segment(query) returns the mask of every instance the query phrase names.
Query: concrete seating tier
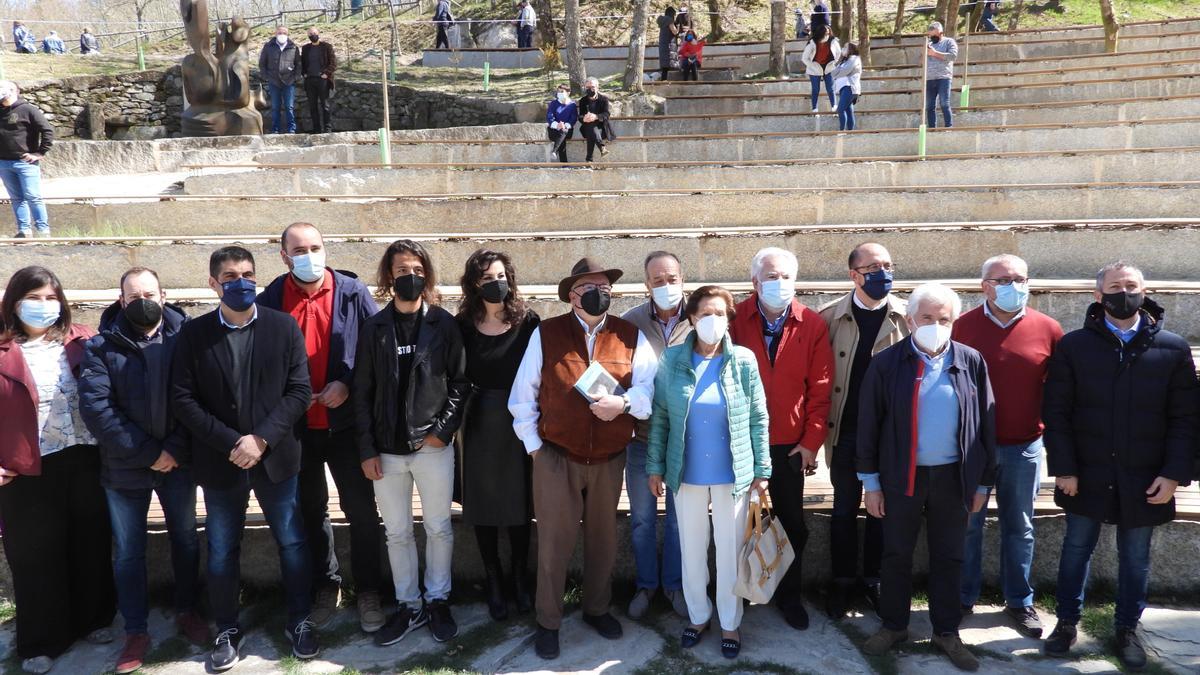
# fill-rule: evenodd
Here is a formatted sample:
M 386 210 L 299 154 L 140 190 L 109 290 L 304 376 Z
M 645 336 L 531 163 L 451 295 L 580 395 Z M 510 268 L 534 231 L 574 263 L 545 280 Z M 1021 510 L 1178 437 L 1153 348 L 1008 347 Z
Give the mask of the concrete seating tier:
M 1067 77 L 1057 81 L 1013 86 L 999 85 L 971 86 L 971 105 L 1036 105 L 1040 103 L 1173 95 L 1200 93 L 1200 74 L 1194 70 L 1182 74 L 1149 76 L 1142 78 L 1106 77 L 1077 78 Z M 664 104 L 664 114 L 797 112 L 810 109 L 809 93 L 784 93 L 746 97 L 734 94 L 706 96 L 683 96 L 667 98 Z M 867 109 L 886 109 L 907 108 L 918 111 L 924 105 L 918 89 L 864 94 L 860 104 Z M 958 108 L 960 87 L 955 86 L 950 105 Z
M 968 54 L 968 62 L 965 68 L 973 78 L 975 74 L 1011 73 L 1018 77 L 1025 69 L 1036 70 L 1058 68 L 1080 68 L 1138 64 L 1146 65 L 1165 59 L 1193 58 L 1196 50 L 1195 45 L 1173 48 L 1168 48 L 1143 51 L 1124 51 L 1112 53 L 1069 55 L 1031 59 L 1000 59 L 988 60 L 978 59 Z M 922 66 L 917 53 L 917 60 L 911 63 L 890 65 L 878 64 L 864 65 L 864 76 L 869 77 L 919 76 Z M 965 67 L 961 62 L 955 70 L 955 78 L 961 78 Z
M 604 163 L 639 162 L 743 162 L 866 157 L 898 157 L 917 153 L 917 133 L 910 127 L 886 130 L 866 130 L 847 135 L 834 132 L 796 132 L 781 135 L 761 134 L 637 137 L 612 144 Z M 1099 122 L 1071 125 L 1066 123 L 999 127 L 960 127 L 929 134 L 926 151 L 931 155 L 972 153 L 1057 152 L 1096 149 L 1136 149 L 1169 148 L 1195 134 L 1200 117 L 1175 117 L 1166 119 L 1124 122 Z M 391 149 L 392 164 L 415 164 L 542 163 L 548 161 L 547 140 L 396 144 Z M 255 158 L 260 163 L 378 163 L 378 149 L 367 145 L 331 146 L 263 153 Z M 584 160 L 583 140 L 568 145 L 571 161 Z

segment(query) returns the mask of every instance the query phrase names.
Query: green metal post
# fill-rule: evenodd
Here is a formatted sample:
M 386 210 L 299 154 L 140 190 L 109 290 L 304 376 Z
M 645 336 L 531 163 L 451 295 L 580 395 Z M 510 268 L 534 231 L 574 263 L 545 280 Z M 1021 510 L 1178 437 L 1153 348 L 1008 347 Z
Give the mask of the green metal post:
M 144 48 L 139 37 L 139 41 L 137 44 L 137 62 L 139 71 L 146 71 L 145 60 Z
M 489 91 L 490 85 L 490 61 L 485 61 L 483 65 L 483 89 L 485 92 Z
M 965 83 L 962 87 L 960 97 L 960 108 L 965 112 L 969 107 L 970 85 Z
M 926 154 L 927 126 L 924 124 L 920 124 L 918 132 L 918 154 L 921 159 L 925 159 Z
M 396 54 L 393 50 L 391 53 L 390 51 L 389 66 L 389 71 L 388 80 L 396 80 L 396 71 L 397 67 L 396 60 Z
M 381 156 L 381 164 L 387 165 L 391 165 L 390 140 L 386 129 L 380 128 L 378 131 L 379 141 Z

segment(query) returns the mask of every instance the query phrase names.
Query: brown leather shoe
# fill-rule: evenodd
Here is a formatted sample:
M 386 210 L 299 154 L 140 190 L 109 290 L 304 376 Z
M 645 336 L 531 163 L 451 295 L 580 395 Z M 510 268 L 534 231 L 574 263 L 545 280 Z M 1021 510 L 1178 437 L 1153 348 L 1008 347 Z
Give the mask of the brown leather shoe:
M 213 639 L 208 623 L 194 611 L 176 615 L 175 622 L 179 632 L 185 636 L 189 642 L 198 646 L 210 646 Z
M 948 656 L 953 665 L 961 670 L 973 672 L 979 669 L 979 661 L 966 647 L 957 634 L 934 635 L 931 642 Z
M 381 629 L 386 622 L 387 617 L 381 608 L 380 594 L 376 592 L 366 591 L 358 593 L 356 600 L 361 629 L 367 633 L 373 633 Z
M 896 631 L 881 627 L 878 631 L 867 640 L 863 647 L 863 651 L 870 655 L 882 655 L 888 652 L 897 644 L 907 640 L 909 636 L 907 630 Z

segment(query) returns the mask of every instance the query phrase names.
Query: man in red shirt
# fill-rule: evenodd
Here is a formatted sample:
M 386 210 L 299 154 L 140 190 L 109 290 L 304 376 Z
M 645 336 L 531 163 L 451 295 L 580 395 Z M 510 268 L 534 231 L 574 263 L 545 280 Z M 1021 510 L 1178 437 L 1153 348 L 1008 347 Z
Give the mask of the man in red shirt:
M 1044 629 L 1033 606 L 1033 590 L 1030 581 L 1034 543 L 1032 518 L 1035 498 L 1039 487 L 1043 451 L 1041 410 L 1043 386 L 1048 368 L 1048 359 L 1064 332 L 1057 321 L 1027 306 L 1029 295 L 1028 264 L 1017 256 L 1004 254 L 989 259 L 983 264 L 981 286 L 986 302 L 962 316 L 953 326 L 952 338 L 978 350 L 986 361 L 996 401 L 997 457 L 996 493 L 1001 537 L 1001 581 L 1006 603 L 1005 612 L 1023 635 L 1039 639 Z M 963 560 L 961 599 L 964 613 L 969 613 L 980 595 L 983 528 L 987 509 L 970 515 Z
M 334 618 L 340 598 L 341 579 L 328 512 L 327 463 L 336 485 L 340 506 L 350 521 L 351 556 L 360 623 L 365 632 L 375 632 L 387 620 L 380 607 L 381 557 L 379 522 L 373 487 L 361 470 L 355 439 L 353 406 L 349 399 L 359 325 L 378 310 L 366 286 L 352 275 L 325 267 L 325 250 L 321 233 L 310 223 L 292 223 L 281 233 L 281 256 L 290 273 L 277 277 L 256 300 L 260 305 L 289 313 L 296 319 L 305 340 L 313 397 L 301 438 L 302 462 L 297 496 L 311 552 L 315 597 L 311 618 L 318 627 Z
M 733 342 L 752 350 L 756 356 L 767 399 L 771 456 L 773 469 L 769 490 L 774 509 L 794 549 L 796 558 L 777 588 L 774 599 L 788 624 L 799 631 L 808 628 L 809 618 L 802 599 L 802 554 L 808 534 L 803 512 L 805 475 L 812 475 L 817 465 L 817 452 L 825 441 L 830 408 L 834 360 L 826 323 L 818 313 L 801 305 L 794 296 L 799 263 L 793 253 L 774 247 L 760 250 L 753 258 L 751 272 L 754 294 L 737 305 L 736 317 L 729 328 Z

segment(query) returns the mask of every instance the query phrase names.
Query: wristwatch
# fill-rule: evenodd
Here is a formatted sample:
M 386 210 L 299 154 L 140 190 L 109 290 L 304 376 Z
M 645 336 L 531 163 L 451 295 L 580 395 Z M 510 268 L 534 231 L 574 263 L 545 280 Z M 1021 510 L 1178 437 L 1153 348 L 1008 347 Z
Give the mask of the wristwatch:
M 623 394 L 621 397 L 623 402 L 622 414 L 629 414 L 631 409 L 631 402 L 628 394 Z

